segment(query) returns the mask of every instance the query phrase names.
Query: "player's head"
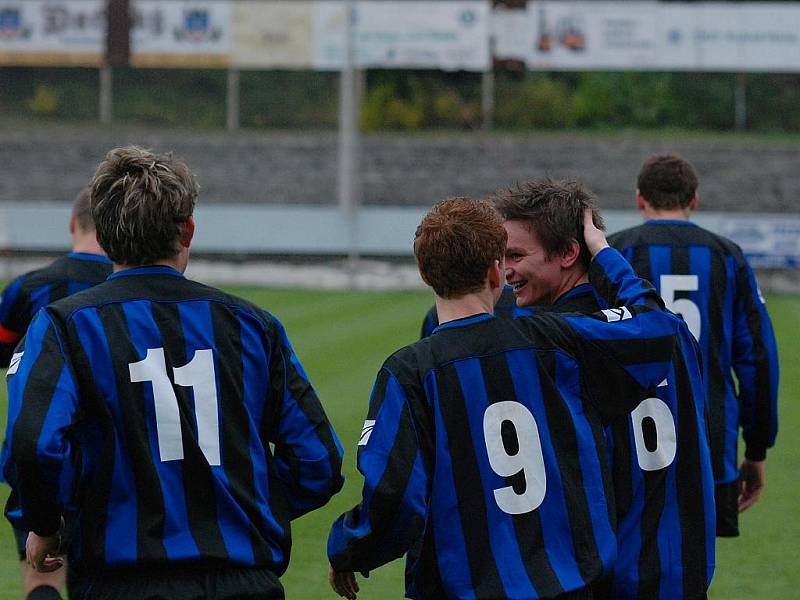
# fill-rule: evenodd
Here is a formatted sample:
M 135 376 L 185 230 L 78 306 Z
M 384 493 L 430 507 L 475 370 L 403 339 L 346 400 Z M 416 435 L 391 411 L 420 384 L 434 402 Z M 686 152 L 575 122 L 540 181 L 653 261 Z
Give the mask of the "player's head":
M 693 204 L 696 203 L 696 192 L 698 185 L 698 179 L 696 171 L 690 163 L 675 155 L 654 155 L 645 160 L 640 170 L 637 181 L 638 192 L 637 197 L 647 202 L 654 210 L 678 210 L 690 208 L 694 208 Z
M 111 150 L 97 169 L 90 186 L 91 206 L 99 243 L 114 263 L 132 266 L 149 264 L 162 260 L 171 260 L 188 247 L 194 230 L 193 213 L 198 188 L 187 165 L 169 154 L 156 154 L 138 147 L 130 146 Z
M 506 277 L 515 290 L 518 306 L 528 306 L 553 302 L 555 293 L 563 290 L 567 278 L 586 271 L 591 260 L 591 255 L 583 239 L 583 215 L 586 208 L 593 210 L 594 222 L 600 229 L 604 228 L 602 218 L 596 209 L 594 196 L 578 182 L 546 178 L 530 181 L 495 193 L 490 199 L 503 217 L 508 236 L 506 254 Z
M 71 216 L 71 229 L 76 228 L 81 232 L 87 233 L 94 232 L 95 228 L 94 221 L 92 217 L 90 191 L 87 186 L 81 190 L 75 198 L 73 202 Z
M 421 276 L 440 298 L 454 299 L 485 290 L 491 270 L 497 270 L 497 281 L 489 283 L 498 290 L 502 289 L 502 264 L 506 241 L 506 233 L 500 216 L 489 203 L 462 197 L 454 197 L 438 202 L 424 218 L 416 230 L 414 245 L 414 251 Z

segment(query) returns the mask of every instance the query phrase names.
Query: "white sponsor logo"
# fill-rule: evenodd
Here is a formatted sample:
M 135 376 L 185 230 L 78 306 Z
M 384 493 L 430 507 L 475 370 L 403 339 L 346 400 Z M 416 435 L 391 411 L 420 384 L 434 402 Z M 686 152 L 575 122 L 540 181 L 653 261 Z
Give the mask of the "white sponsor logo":
M 619 308 L 615 308 L 603 310 L 601 312 L 605 315 L 608 322 L 614 322 L 626 320 L 632 318 L 632 315 L 629 310 L 625 307 L 621 307 Z
M 668 382 L 666 378 L 660 383 L 659 383 L 657 387 L 666 387 L 668 386 Z
M 19 367 L 19 365 L 23 356 L 24 352 L 20 352 L 18 353 L 14 353 L 11 359 L 7 372 L 7 376 L 12 375 L 16 373 Z
M 365 446 L 368 442 L 374 428 L 375 420 L 365 420 L 360 437 L 358 444 L 358 446 Z

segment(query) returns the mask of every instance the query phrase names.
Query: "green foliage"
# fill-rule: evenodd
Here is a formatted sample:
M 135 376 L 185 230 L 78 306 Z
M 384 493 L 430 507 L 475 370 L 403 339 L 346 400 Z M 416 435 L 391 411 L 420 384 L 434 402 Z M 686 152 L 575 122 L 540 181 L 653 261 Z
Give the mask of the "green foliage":
M 323 292 L 287 289 L 235 288 L 230 291 L 243 296 L 275 313 L 283 322 L 297 352 L 319 394 L 345 449 L 344 467 L 347 479 L 343 490 L 327 506 L 292 523 L 293 545 L 291 567 L 282 579 L 289 599 L 306 600 L 334 597 L 327 584 L 326 538 L 331 522 L 359 500 L 362 481 L 355 468 L 355 448 L 366 411 L 371 386 L 383 360 L 397 348 L 414 340 L 433 297 L 425 292 Z M 709 596 L 713 600 L 748 600 L 752 598 L 795 599 L 800 583 L 800 571 L 791 567 L 800 531 L 800 522 L 796 518 L 796 466 L 800 461 L 800 373 L 794 366 L 800 363 L 800 296 L 774 296 L 767 301 L 774 322 L 783 369 L 781 379 L 781 430 L 776 448 L 769 452 L 767 486 L 762 500 L 741 516 L 742 538 L 722 540 L 717 544 L 717 569 Z M 363 598 L 401 598 L 403 589 L 402 560 L 373 571 L 368 581 L 360 578 Z M 9 526 L 2 524 L 0 534 L 0 600 L 19 599 L 19 570 Z M 6 394 L 4 385 L 0 393 L 0 429 L 4 431 Z M 0 484 L 0 502 L 4 502 L 9 488 Z
M 58 110 L 59 100 L 55 93 L 46 84 L 38 84 L 33 97 L 29 103 L 30 110 L 35 114 L 43 116 L 51 116 Z
M 241 122 L 243 126 L 277 128 L 336 128 L 338 119 L 339 78 L 337 73 L 316 73 L 304 71 L 246 71 L 241 73 L 240 92 Z
M 528 129 L 533 128 L 561 128 L 574 124 L 573 101 L 566 84 L 562 81 L 543 73 L 526 73 L 520 81 L 505 77 L 498 77 L 495 121 L 499 127 Z

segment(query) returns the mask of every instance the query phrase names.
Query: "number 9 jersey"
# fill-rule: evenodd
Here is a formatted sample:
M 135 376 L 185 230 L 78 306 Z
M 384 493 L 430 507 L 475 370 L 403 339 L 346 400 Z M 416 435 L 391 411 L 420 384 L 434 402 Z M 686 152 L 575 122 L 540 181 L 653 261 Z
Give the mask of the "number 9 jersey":
M 325 504 L 342 486 L 340 444 L 279 320 L 244 300 L 184 278 L 178 271 L 161 265 L 120 270 L 102 284 L 41 309 L 29 330 L 21 353 L 9 371 L 9 422 L 6 436 L 11 452 L 5 475 L 18 494 L 23 512 L 23 527 L 45 536 L 58 530 L 64 488 L 72 489 L 78 512 L 79 561 L 98 569 L 179 561 L 223 561 L 237 565 L 267 567 L 280 576 L 289 562 L 290 520 Z M 77 474 L 72 481 L 64 481 L 65 463 L 75 461 Z
M 651 286 L 636 277 L 618 252 L 607 248 L 594 259 L 589 275 L 599 294 L 614 308 L 589 315 L 544 313 L 512 320 L 481 314 L 441 324 L 432 335 L 397 352 L 385 362 L 377 378 L 359 445 L 358 466 L 365 479 L 362 502 L 335 522 L 328 540 L 328 556 L 335 571 L 368 571 L 407 553 L 406 596 L 413 598 L 533 598 L 577 597 L 611 570 L 616 554 L 615 517 L 603 425 L 630 412 L 645 399 L 655 397 L 658 384 L 668 375 L 673 354 L 688 331 L 681 321 L 666 311 Z

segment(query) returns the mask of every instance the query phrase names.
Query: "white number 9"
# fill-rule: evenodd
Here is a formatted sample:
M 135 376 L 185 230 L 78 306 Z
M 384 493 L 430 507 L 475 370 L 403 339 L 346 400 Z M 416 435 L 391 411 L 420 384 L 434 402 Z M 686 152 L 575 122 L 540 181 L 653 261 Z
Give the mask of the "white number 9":
M 544 499 L 546 490 L 546 473 L 538 427 L 532 414 L 523 404 L 511 401 L 504 401 L 490 405 L 485 412 L 483 422 L 484 435 L 490 466 L 500 476 L 509 477 L 523 471 L 525 479 L 525 491 L 518 495 L 511 486 L 495 489 L 494 496 L 499 508 L 507 514 L 523 514 L 534 510 L 540 506 Z M 501 430 L 503 421 L 508 421 L 514 426 L 519 446 L 518 452 L 512 455 L 508 453 L 503 442 Z

